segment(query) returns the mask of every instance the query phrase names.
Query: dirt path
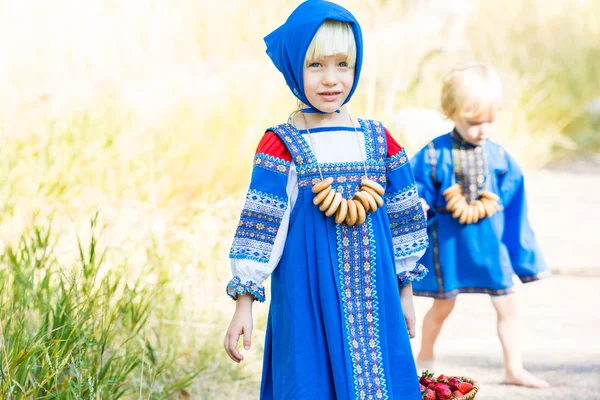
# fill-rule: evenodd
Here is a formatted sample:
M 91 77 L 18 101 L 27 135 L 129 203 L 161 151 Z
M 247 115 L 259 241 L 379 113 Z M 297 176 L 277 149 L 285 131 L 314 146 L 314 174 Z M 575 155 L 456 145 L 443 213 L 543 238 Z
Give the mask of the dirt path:
M 589 164 L 585 166 L 576 164 L 556 170 L 525 171 L 525 175 L 530 219 L 548 262 L 553 270 L 572 273 L 600 275 L 600 235 L 597 230 L 600 223 L 600 164 Z
M 482 388 L 476 399 L 484 400 L 517 399 L 530 400 L 553 399 L 600 399 L 600 393 L 596 387 L 600 381 L 600 347 L 597 342 L 600 329 L 600 313 L 596 312 L 600 299 L 600 278 L 561 276 L 556 276 L 546 280 L 519 286 L 518 295 L 520 308 L 519 317 L 524 360 L 528 369 L 554 384 L 552 388 L 539 390 L 514 387 L 500 384 L 503 377 L 503 366 L 500 346 L 495 331 L 495 315 L 488 296 L 482 295 L 459 296 L 455 310 L 447 322 L 440 336 L 437 347 L 438 361 L 434 372 L 468 376 L 477 379 Z M 416 306 L 419 322 L 429 306 L 430 299 L 417 298 Z M 415 353 L 421 344 L 418 336 L 412 343 Z

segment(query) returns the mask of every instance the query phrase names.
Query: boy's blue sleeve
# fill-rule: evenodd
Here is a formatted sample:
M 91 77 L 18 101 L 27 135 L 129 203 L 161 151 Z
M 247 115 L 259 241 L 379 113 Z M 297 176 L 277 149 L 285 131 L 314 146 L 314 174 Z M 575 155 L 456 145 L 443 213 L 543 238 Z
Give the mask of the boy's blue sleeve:
M 505 226 L 502 241 L 507 246 L 513 270 L 522 281 L 529 281 L 538 279 L 550 273 L 540 249 L 529 221 L 524 179 L 521 169 L 514 158 L 506 154 L 507 169 L 499 188 L 501 201 L 504 207 Z

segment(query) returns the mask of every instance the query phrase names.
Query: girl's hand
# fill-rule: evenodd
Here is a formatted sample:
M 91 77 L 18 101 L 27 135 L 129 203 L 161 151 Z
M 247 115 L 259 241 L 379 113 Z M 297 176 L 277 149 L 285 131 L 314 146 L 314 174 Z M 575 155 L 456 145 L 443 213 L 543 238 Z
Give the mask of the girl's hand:
M 402 306 L 403 312 L 407 327 L 409 335 L 411 339 L 415 337 L 416 333 L 416 319 L 413 300 L 412 283 L 408 283 L 400 289 L 400 298 Z
M 242 361 L 244 358 L 238 350 L 237 347 L 240 336 L 243 334 L 244 338 L 243 343 L 245 349 L 249 351 L 251 344 L 251 336 L 253 327 L 252 310 L 253 296 L 249 294 L 245 294 L 245 295 L 237 297 L 236 306 L 236 310 L 233 316 L 225 337 L 224 344 L 225 351 L 232 360 L 238 363 Z

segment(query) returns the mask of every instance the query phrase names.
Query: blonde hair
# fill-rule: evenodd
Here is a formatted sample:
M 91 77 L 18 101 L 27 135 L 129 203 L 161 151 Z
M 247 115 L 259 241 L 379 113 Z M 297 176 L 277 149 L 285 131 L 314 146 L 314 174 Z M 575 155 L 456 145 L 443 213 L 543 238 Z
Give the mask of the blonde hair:
M 305 57 L 305 62 L 323 57 L 334 55 L 343 54 L 347 56 L 347 62 L 349 67 L 354 67 L 356 60 L 356 46 L 353 32 L 350 24 L 346 22 L 335 21 L 327 19 L 321 25 L 315 34 L 307 50 Z
M 502 107 L 502 88 L 499 76 L 493 67 L 479 63 L 470 63 L 455 67 L 444 79 L 441 98 L 441 104 L 442 110 L 446 117 L 454 121 L 460 118 L 471 120 L 480 120 L 487 117 L 495 119 L 497 111 Z

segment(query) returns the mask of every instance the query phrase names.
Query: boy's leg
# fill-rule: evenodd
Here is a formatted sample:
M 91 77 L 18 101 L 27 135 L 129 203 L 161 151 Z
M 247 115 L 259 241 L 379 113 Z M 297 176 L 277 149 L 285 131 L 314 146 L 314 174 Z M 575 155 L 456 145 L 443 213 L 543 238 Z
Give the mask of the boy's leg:
M 514 294 L 499 296 L 491 296 L 492 302 L 497 314 L 497 331 L 503 351 L 506 377 L 504 383 L 535 388 L 541 388 L 550 386 L 547 382 L 531 374 L 524 368 L 520 348 L 519 340 L 517 332 L 517 307 L 516 298 Z
M 434 299 L 433 305 L 426 314 L 423 321 L 421 348 L 416 361 L 419 370 L 424 369 L 433 369 L 434 349 L 435 343 L 439 335 L 445 319 L 449 316 L 453 309 L 457 298 L 452 299 L 443 299 L 445 300 Z

